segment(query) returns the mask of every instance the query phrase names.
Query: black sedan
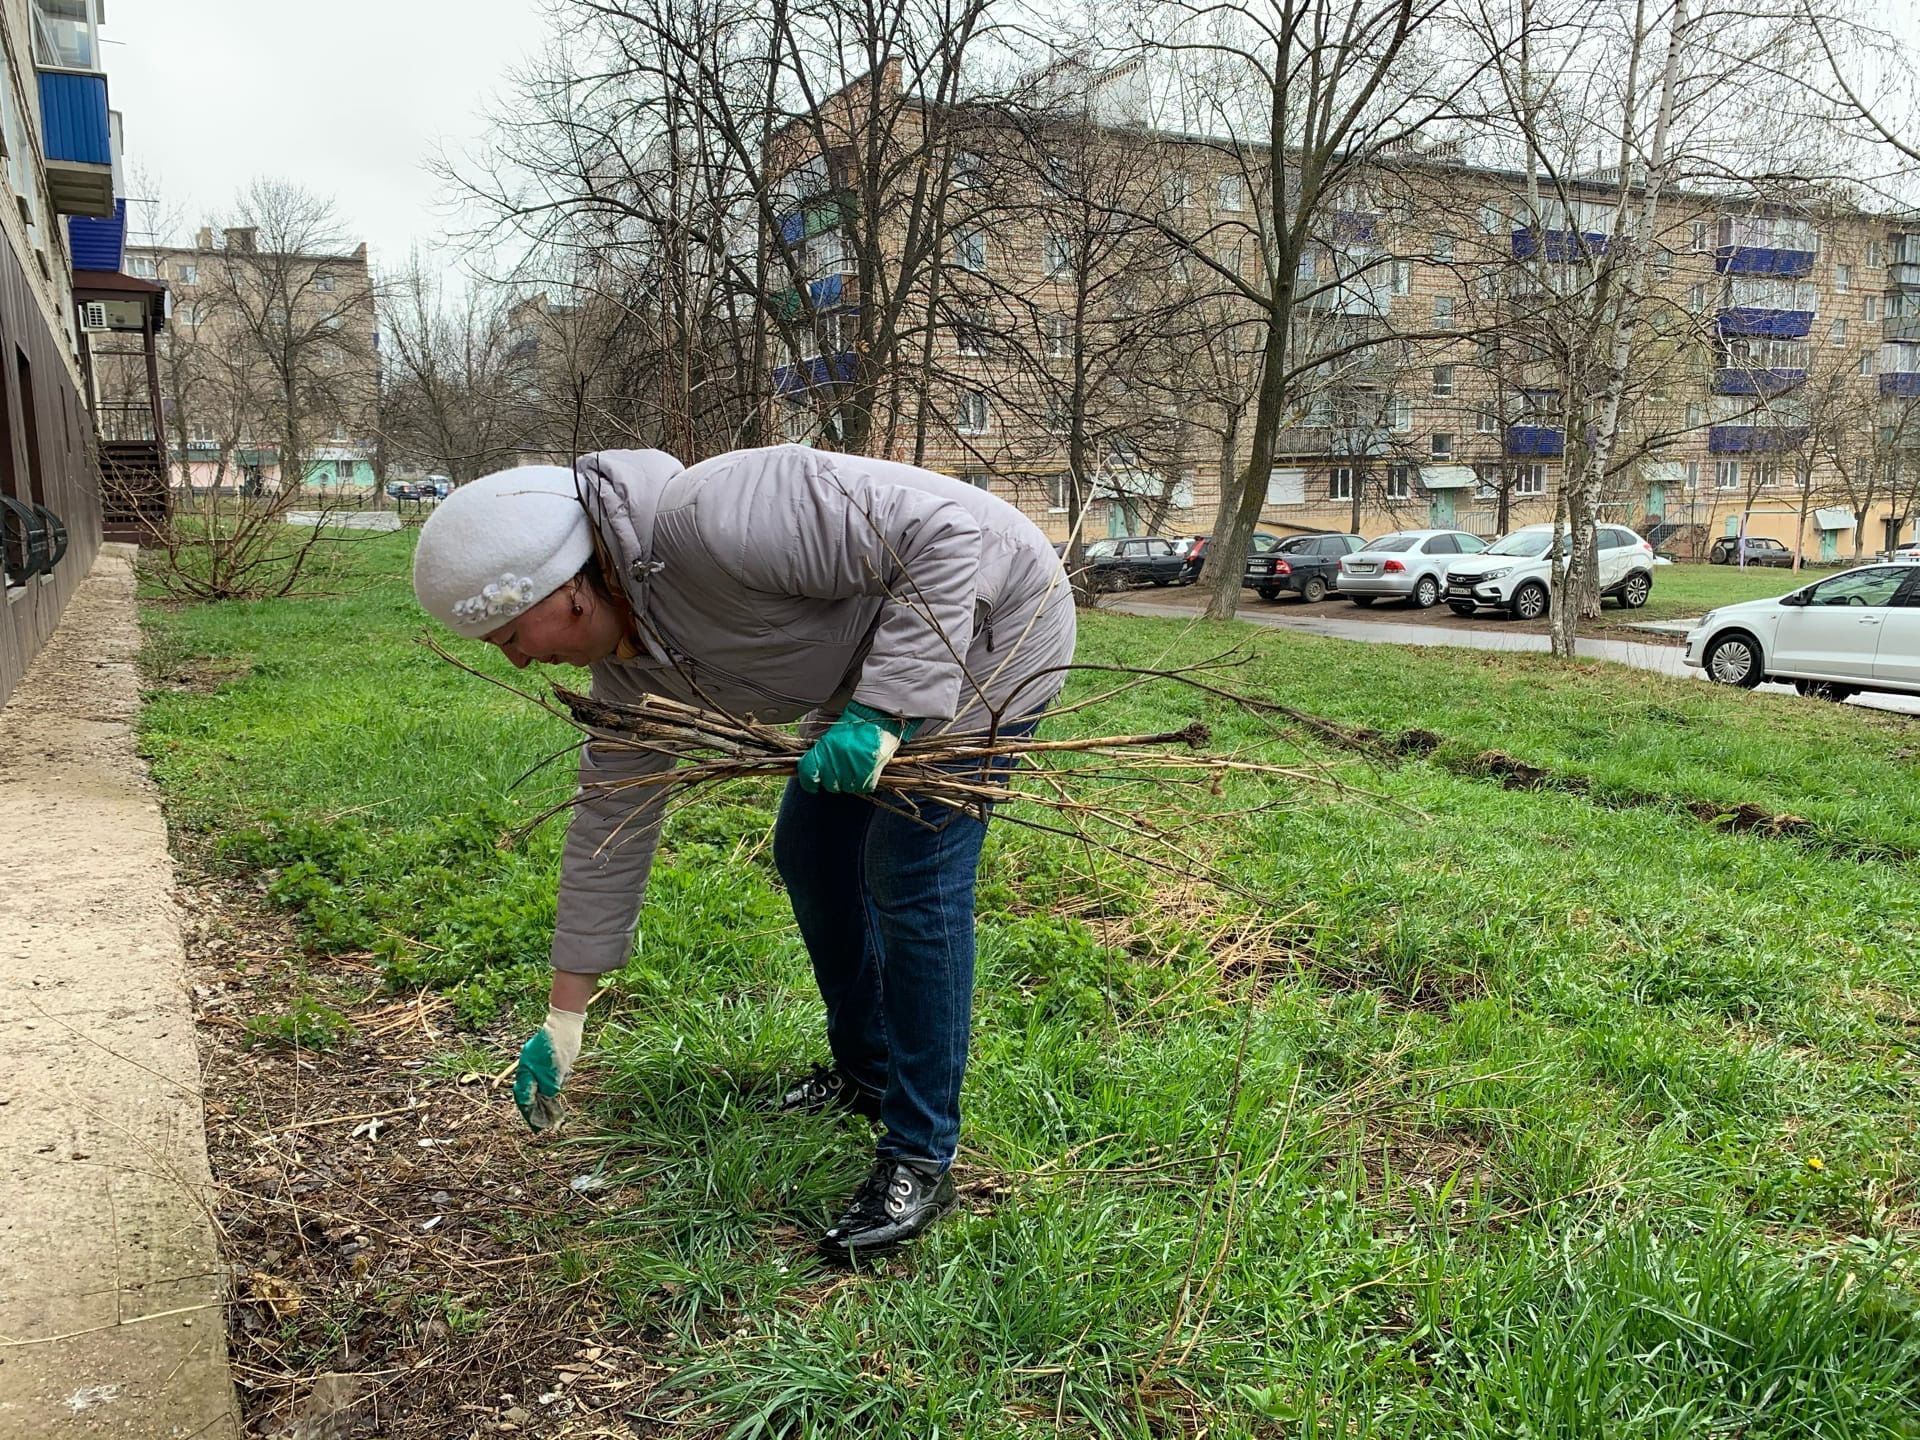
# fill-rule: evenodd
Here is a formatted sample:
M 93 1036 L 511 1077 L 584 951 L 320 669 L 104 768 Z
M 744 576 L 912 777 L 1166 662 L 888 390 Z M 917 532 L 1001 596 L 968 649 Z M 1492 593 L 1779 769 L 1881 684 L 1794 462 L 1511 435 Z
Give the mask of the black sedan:
M 1095 589 L 1118 589 L 1140 583 L 1167 586 L 1180 578 L 1183 561 L 1172 541 L 1160 537 L 1117 537 L 1093 542 L 1085 547 L 1086 572 Z
M 1255 589 L 1263 600 L 1276 601 L 1283 592 L 1293 592 L 1310 604 L 1324 599 L 1335 586 L 1340 558 L 1362 548 L 1365 540 L 1357 534 L 1320 534 L 1288 537 L 1266 554 L 1249 554 L 1242 586 Z

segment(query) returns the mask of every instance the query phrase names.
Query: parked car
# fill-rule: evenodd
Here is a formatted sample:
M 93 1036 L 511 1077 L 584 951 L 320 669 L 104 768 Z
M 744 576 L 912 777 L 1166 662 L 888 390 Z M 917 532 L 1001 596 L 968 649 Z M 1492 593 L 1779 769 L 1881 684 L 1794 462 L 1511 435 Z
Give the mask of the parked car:
M 1268 553 L 1248 555 L 1242 585 L 1255 589 L 1261 599 L 1275 601 L 1284 592 L 1297 593 L 1307 604 L 1324 600 L 1337 583 L 1339 559 L 1361 548 L 1366 542 L 1357 534 L 1295 535 L 1279 541 Z
M 1203 570 L 1211 536 L 1192 536 L 1184 553 L 1183 566 L 1179 583 L 1185 585 L 1197 582 Z M 1269 553 L 1281 543 L 1281 538 L 1264 532 L 1255 532 L 1249 539 L 1249 558 Z
M 1474 555 L 1484 550 L 1487 542 L 1471 533 L 1446 529 L 1422 529 L 1395 532 L 1368 542 L 1360 549 L 1339 559 L 1337 589 L 1359 607 L 1369 606 L 1381 598 L 1405 600 L 1416 608 L 1429 608 L 1440 601 L 1450 566 L 1463 555 Z
M 1163 537 L 1118 537 L 1096 541 L 1085 547 L 1086 570 L 1095 589 L 1117 589 L 1140 583 L 1150 583 L 1159 587 L 1167 586 L 1179 578 L 1182 562 L 1171 541 Z
M 1897 546 L 1890 550 L 1887 557 L 1890 562 L 1897 563 L 1920 564 L 1920 540 Z
M 1717 682 L 1749 689 L 1765 680 L 1790 681 L 1804 694 L 1840 701 L 1864 690 L 1920 694 L 1920 564 L 1876 564 L 1843 571 L 1774 599 L 1744 602 L 1711 610 L 1687 636 L 1684 660 Z
M 1734 536 L 1720 536 L 1713 541 L 1708 550 L 1708 563 L 1727 565 L 1741 563 L 1744 549 L 1744 564 L 1751 566 L 1770 566 L 1791 569 L 1794 559 L 1793 552 L 1781 541 L 1767 537 L 1747 537 L 1743 540 Z
M 1503 610 L 1516 619 L 1535 620 L 1548 614 L 1551 602 L 1553 524 L 1544 523 L 1518 529 L 1496 541 L 1478 556 L 1456 562 L 1448 572 L 1445 597 L 1454 614 L 1471 615 L 1481 608 Z M 1599 581 L 1602 597 L 1616 599 L 1624 608 L 1637 609 L 1645 604 L 1653 587 L 1654 557 L 1652 547 L 1635 532 L 1620 526 L 1598 526 Z M 1571 554 L 1571 536 L 1562 534 L 1560 556 Z

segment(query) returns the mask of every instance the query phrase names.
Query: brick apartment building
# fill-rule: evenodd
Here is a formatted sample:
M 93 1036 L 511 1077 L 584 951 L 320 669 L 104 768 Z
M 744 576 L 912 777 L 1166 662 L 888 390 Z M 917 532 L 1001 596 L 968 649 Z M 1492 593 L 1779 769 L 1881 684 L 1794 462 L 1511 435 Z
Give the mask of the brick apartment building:
M 1108 128 L 1094 151 L 1138 211 L 1199 245 L 1116 257 L 1134 273 L 1089 308 L 1082 236 L 1056 234 L 1047 140 L 975 116 L 973 136 L 957 142 L 940 298 L 927 298 L 925 358 L 890 383 L 871 447 L 991 486 L 1063 537 L 1068 431 L 1049 399 L 1083 350 L 1138 345 L 1143 363 L 1105 376 L 1097 399 L 1110 421 L 1081 457 L 1095 484 L 1085 535 L 1211 528 L 1223 463 L 1243 464 L 1252 410 L 1203 358 L 1214 336 L 1247 318 L 1230 293 L 1231 277 L 1264 274 L 1260 213 L 1271 177 L 1262 160 L 1211 143 Z M 1296 342 L 1337 354 L 1302 387 L 1298 415 L 1282 430 L 1261 519 L 1269 530 L 1361 530 L 1446 524 L 1488 535 L 1551 516 L 1566 464 L 1565 373 L 1555 373 L 1553 332 L 1606 235 L 1622 186 L 1605 174 L 1571 181 L 1543 201 L 1522 174 L 1466 164 L 1442 148 L 1406 147 L 1336 199 L 1297 266 Z M 1828 190 L 1777 196 L 1669 194 L 1648 264 L 1648 303 L 1623 425 L 1623 462 L 1602 517 L 1650 530 L 1683 555 L 1726 533 L 1775 536 L 1816 562 L 1878 552 L 1914 533 L 1920 436 L 1920 222 L 1863 210 Z M 819 440 L 836 391 L 854 378 L 861 305 L 844 156 L 798 155 L 778 241 L 796 256 L 807 283 L 770 298 L 787 347 L 771 377 L 779 428 L 790 440 Z M 1128 330 L 1128 311 L 1160 317 Z

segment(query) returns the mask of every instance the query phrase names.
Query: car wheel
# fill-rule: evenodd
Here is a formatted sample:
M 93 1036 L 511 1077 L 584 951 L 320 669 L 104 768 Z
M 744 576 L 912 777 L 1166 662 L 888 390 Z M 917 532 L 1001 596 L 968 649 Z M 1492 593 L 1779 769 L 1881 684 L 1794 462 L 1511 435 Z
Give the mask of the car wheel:
M 1646 571 L 1635 571 L 1627 577 L 1620 590 L 1617 598 L 1625 609 L 1638 609 L 1643 607 L 1650 596 L 1652 585 L 1652 578 Z
M 1449 601 L 1448 608 L 1458 616 L 1467 617 L 1474 614 L 1476 607 L 1469 602 Z
M 1416 585 L 1411 598 L 1414 607 L 1420 609 L 1430 608 L 1438 602 L 1440 591 L 1437 579 L 1430 575 L 1421 577 Z
M 1520 587 L 1513 596 L 1510 606 L 1514 618 L 1529 621 L 1538 620 L 1546 615 L 1550 607 L 1550 597 L 1547 588 L 1537 582 L 1528 582 Z
M 1257 593 L 1261 599 L 1268 601 L 1277 601 L 1280 592 L 1275 587 L 1267 586 L 1257 588 Z
M 1356 595 L 1348 597 L 1354 605 L 1364 608 L 1369 607 L 1374 604 L 1377 597 L 1369 595 Z
M 1328 585 L 1324 579 L 1314 575 L 1305 581 L 1301 590 L 1301 597 L 1304 603 L 1319 603 L 1327 597 Z
M 1841 683 L 1809 680 L 1795 680 L 1795 687 L 1800 695 L 1810 698 L 1821 699 L 1836 703 L 1843 702 L 1857 693 L 1856 688 Z
M 1756 641 L 1745 633 L 1736 631 L 1720 637 L 1713 642 L 1704 656 L 1704 669 L 1709 679 L 1717 683 L 1750 689 L 1761 683 L 1764 678 L 1760 650 Z

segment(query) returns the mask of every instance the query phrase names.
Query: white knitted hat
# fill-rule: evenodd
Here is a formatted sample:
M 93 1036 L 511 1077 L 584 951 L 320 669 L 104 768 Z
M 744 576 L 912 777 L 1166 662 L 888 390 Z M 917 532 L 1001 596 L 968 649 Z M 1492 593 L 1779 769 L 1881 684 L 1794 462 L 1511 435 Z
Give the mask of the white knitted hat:
M 413 562 L 414 589 L 421 606 L 462 637 L 480 639 L 551 594 L 581 569 L 593 552 L 591 534 L 571 468 L 544 465 L 518 467 L 486 476 L 455 489 L 430 515 L 421 531 Z

